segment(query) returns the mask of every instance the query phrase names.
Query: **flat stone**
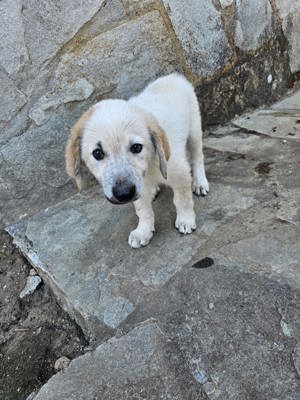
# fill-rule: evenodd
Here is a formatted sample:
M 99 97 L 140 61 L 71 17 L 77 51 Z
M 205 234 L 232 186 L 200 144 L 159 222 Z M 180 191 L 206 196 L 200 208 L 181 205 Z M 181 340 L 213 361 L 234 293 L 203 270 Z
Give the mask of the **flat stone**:
M 291 94 L 284 99 L 272 105 L 271 109 L 279 110 L 285 113 L 294 112 L 300 111 L 300 90 L 299 90 L 292 94 Z
M 294 349 L 299 336 L 300 300 L 300 291 L 293 289 L 283 282 L 279 282 L 247 271 L 241 264 L 219 263 L 216 258 L 214 266 L 206 269 L 195 269 L 189 264 L 169 281 L 163 289 L 159 289 L 145 296 L 143 307 L 136 310 L 122 326 L 123 330 L 151 316 L 170 339 L 175 341 L 186 362 L 186 367 L 201 386 L 209 399 L 217 400 L 226 399 L 232 400 L 241 399 L 273 399 L 298 400 L 300 386 L 298 376 L 291 362 L 292 353 L 298 362 L 297 353 Z M 284 320 L 291 336 L 286 336 L 280 324 Z M 208 307 L 213 302 L 214 307 Z
M 256 49 L 272 36 L 273 32 L 272 27 L 272 9 L 269 0 L 254 0 L 250 1 L 236 0 L 237 19 L 236 22 L 235 41 L 237 46 L 241 49 L 247 51 Z M 249 23 L 249 21 L 255 21 L 255 23 Z
M 1 90 L 4 95 L 1 96 L 0 101 L 0 121 L 9 121 L 26 102 L 26 96 L 17 88 L 12 80 L 0 71 L 0 84 Z M 0 137 L 4 134 L 1 132 Z
M 54 90 L 62 85 L 66 86 L 67 84 L 84 76 L 96 89 L 99 96 L 110 93 L 114 96 L 129 96 L 145 87 L 147 83 L 162 74 L 171 72 L 178 68 L 179 63 L 166 27 L 158 11 L 154 11 L 99 35 L 88 41 L 78 48 L 71 49 L 63 55 L 56 69 L 51 85 Z
M 300 102 L 298 102 L 300 91 L 297 91 L 292 98 L 275 104 L 271 109 L 258 110 L 252 113 L 246 114 L 233 120 L 234 125 L 247 130 L 278 138 L 287 139 L 293 141 L 300 141 Z
M 295 287 L 300 288 L 299 262 L 300 258 L 299 237 L 299 231 L 295 226 L 288 225 L 278 226 L 271 230 L 267 230 L 257 234 L 253 237 L 246 237 L 234 243 L 222 247 L 219 251 L 229 259 L 231 263 L 250 265 L 256 266 L 257 270 L 264 271 L 272 276 L 277 275 L 284 278 L 288 282 Z
M 126 335 L 119 338 L 114 338 L 101 345 L 95 350 L 73 360 L 68 368 L 52 377 L 47 384 L 43 386 L 34 400 L 74 399 L 83 400 L 87 399 L 104 400 L 115 400 L 120 399 L 129 400 L 136 398 L 151 400 L 160 399 L 188 400 L 197 398 L 201 400 L 206 398 L 200 386 L 185 369 L 182 356 L 176 352 L 176 348 L 168 339 L 154 322 L 149 321 L 134 329 Z
M 0 64 L 5 69 L 8 74 L 15 74 L 21 70 L 28 61 L 28 55 L 24 39 L 24 28 L 22 18 L 22 0 L 17 0 L 13 1 L 7 0 L 2 0 L 0 3 L 1 24 L 0 29 Z M 3 91 L 1 84 L 0 85 L 0 86 Z
M 214 6 L 211 0 L 204 0 L 200 2 L 197 0 L 190 0 L 186 3 L 179 0 L 165 0 L 163 1 L 168 12 L 176 34 L 185 52 L 188 64 L 194 73 L 207 75 L 212 73 L 218 69 L 223 67 L 230 58 L 232 53 L 225 33 L 222 26 L 221 15 Z
M 300 151 L 300 144 L 290 140 L 285 143 L 271 137 L 267 139 L 262 135 L 256 135 L 249 133 L 245 133 L 240 129 L 237 131 L 232 131 L 228 130 L 226 135 L 219 136 L 211 135 L 205 139 L 205 144 L 208 148 L 223 152 L 234 153 L 228 156 L 228 158 L 242 157 L 244 155 L 254 159 L 272 163 L 277 162 L 281 162 L 286 159 L 289 160 L 296 160 Z
M 58 50 L 77 33 L 79 29 L 93 17 L 100 9 L 104 1 L 88 0 L 83 2 L 79 0 L 75 0 L 71 2 L 62 2 L 58 4 L 54 2 L 31 0 L 26 0 L 23 5 L 23 11 L 26 43 L 30 54 L 30 58 L 35 68 L 54 57 Z
M 97 190 L 90 190 L 63 202 L 38 214 L 20 226 L 10 227 L 9 231 L 32 263 L 49 283 L 65 307 L 82 327 L 89 336 L 98 338 L 108 329 L 113 329 L 120 325 L 141 303 L 145 294 L 153 288 L 162 286 L 186 265 L 198 248 L 204 244 L 207 236 L 212 234 L 216 228 L 230 219 L 241 211 L 247 209 L 263 199 L 264 193 L 261 189 L 241 188 L 212 183 L 210 196 L 204 199 L 195 199 L 198 229 L 193 235 L 181 236 L 174 228 L 175 214 L 170 191 L 162 192 L 155 203 L 156 215 L 160 215 L 156 223 L 156 232 L 150 245 L 136 251 L 129 247 L 127 241 L 130 231 L 135 228 L 136 218 L 132 205 L 118 207 L 111 205 Z M 28 247 L 28 239 L 32 245 Z
M 300 116 L 300 112 L 296 112 L 291 114 L 283 114 L 282 112 L 273 110 L 262 110 L 254 113 L 244 115 L 234 120 L 233 123 L 241 128 L 267 135 L 273 137 L 291 140 L 292 141 L 300 141 L 300 124 L 296 121 L 299 121 Z

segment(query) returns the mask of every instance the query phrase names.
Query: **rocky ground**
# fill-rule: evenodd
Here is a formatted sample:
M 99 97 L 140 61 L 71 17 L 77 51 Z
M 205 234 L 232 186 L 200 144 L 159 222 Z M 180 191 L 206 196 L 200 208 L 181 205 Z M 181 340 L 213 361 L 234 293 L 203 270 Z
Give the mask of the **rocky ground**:
M 90 344 L 84 355 L 77 357 L 64 371 L 56 373 L 35 395 L 35 400 L 74 399 L 80 400 L 149 399 L 191 400 L 195 399 L 224 400 L 298 400 L 300 391 L 300 176 L 300 90 L 271 108 L 259 110 L 235 119 L 229 124 L 211 130 L 205 140 L 207 174 L 211 187 L 209 197 L 195 199 L 198 229 L 193 235 L 181 236 L 174 228 L 175 213 L 170 190 L 163 189 L 154 205 L 156 216 L 156 233 L 149 246 L 138 250 L 129 249 L 126 238 L 137 222 L 131 205 L 117 207 L 106 202 L 97 185 L 7 227 L 16 244 L 54 293 L 59 302 L 81 328 Z M 74 356 L 74 348 L 80 352 L 84 343 L 70 322 L 52 322 L 52 317 L 47 316 L 49 292 L 42 287 L 30 299 L 38 298 L 38 315 L 43 316 L 43 321 L 30 326 L 31 334 L 26 340 L 33 341 L 37 349 L 37 338 L 45 332 L 45 342 L 41 348 L 38 376 L 46 379 L 49 375 L 41 375 L 42 365 L 51 365 L 59 355 Z M 64 338 L 71 338 L 71 348 L 51 347 L 52 352 L 47 351 L 47 331 L 44 325 L 60 335 L 57 343 L 66 345 Z M 20 313 L 18 327 L 26 329 L 31 312 L 24 301 L 14 300 L 28 312 Z M 20 292 L 27 269 L 22 271 L 23 259 L 15 266 L 23 280 L 16 291 Z M 13 337 L 15 341 L 27 333 L 19 330 Z M 58 320 L 64 315 L 55 304 Z M 62 325 L 72 331 L 57 330 Z M 10 368 L 16 369 L 15 363 L 9 361 Z M 39 384 L 41 380 L 33 382 L 32 387 Z M 12 338 L 4 346 L 14 343 Z
M 10 236 L 2 231 L 0 235 L 0 279 L 1 283 L 0 300 L 0 400 L 23 400 L 33 391 L 47 381 L 55 371 L 54 366 L 56 360 L 62 356 L 66 356 L 71 359 L 82 353 L 87 343 L 80 330 L 70 318 L 58 305 L 49 287 L 42 284 L 35 292 L 21 300 L 19 296 L 26 283 L 30 270 L 29 264 L 13 245 Z

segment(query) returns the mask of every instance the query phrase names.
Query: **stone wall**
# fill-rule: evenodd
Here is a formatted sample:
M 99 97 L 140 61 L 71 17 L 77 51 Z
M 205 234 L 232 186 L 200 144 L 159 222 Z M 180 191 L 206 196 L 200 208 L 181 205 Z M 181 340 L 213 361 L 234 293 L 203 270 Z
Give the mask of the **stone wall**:
M 1 0 L 0 5 L 0 84 L 2 95 L 0 101 L 0 191 L 1 221 L 5 223 L 15 220 L 22 214 L 29 214 L 65 198 L 75 192 L 75 188 L 65 175 L 63 153 L 68 131 L 78 116 L 93 103 L 107 97 L 125 97 L 140 90 L 152 79 L 175 70 L 183 72 L 196 86 L 202 108 L 205 125 L 223 122 L 246 109 L 276 99 L 299 77 L 300 63 L 300 0 L 71 0 Z

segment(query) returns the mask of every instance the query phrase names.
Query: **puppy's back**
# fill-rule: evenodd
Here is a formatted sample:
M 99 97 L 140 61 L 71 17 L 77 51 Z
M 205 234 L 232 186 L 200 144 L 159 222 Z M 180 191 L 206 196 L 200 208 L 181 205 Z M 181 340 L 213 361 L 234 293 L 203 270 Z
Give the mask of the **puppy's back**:
M 139 95 L 133 97 L 128 101 L 152 113 L 166 133 L 171 145 L 173 141 L 177 142 L 178 140 L 183 143 L 187 140 L 188 134 L 190 129 L 192 114 L 195 110 L 195 105 L 197 102 L 193 86 L 185 77 L 177 73 L 173 73 L 159 78 L 147 86 Z

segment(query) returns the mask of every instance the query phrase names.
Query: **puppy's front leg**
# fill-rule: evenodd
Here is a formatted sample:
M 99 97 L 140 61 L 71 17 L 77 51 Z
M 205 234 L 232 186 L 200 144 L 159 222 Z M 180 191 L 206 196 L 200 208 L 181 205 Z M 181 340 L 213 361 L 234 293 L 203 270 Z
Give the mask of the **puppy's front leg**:
M 152 206 L 152 194 L 148 189 L 142 194 L 141 198 L 134 202 L 136 213 L 139 219 L 138 227 L 130 233 L 128 241 L 129 245 L 133 248 L 139 248 L 148 244 L 152 238 L 154 230 L 154 214 Z

